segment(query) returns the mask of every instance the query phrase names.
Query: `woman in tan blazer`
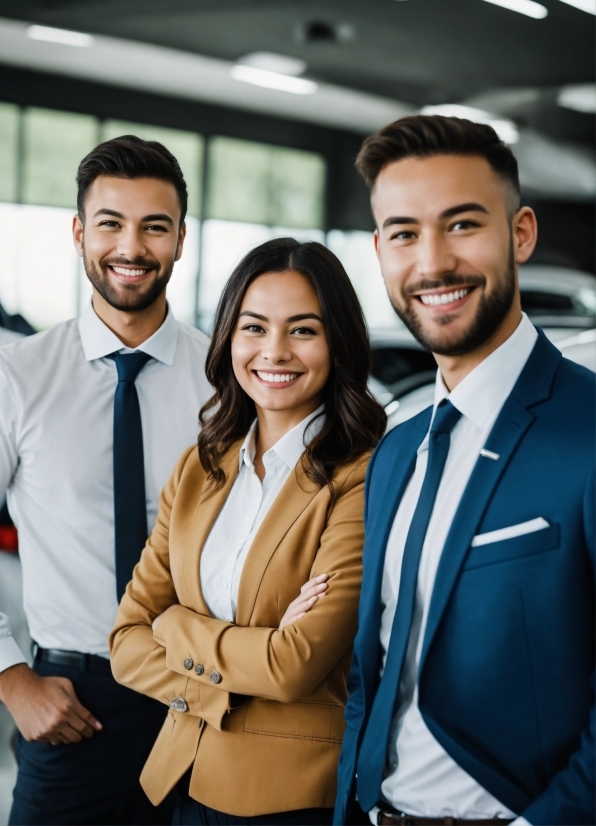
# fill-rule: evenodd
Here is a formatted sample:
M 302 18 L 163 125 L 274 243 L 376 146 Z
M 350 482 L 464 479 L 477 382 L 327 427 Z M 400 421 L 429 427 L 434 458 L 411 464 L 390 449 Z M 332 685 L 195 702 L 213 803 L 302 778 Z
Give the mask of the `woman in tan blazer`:
M 141 785 L 156 806 L 176 785 L 179 796 L 174 823 L 331 823 L 352 640 L 356 632 L 363 538 L 363 483 L 370 452 L 384 431 L 385 413 L 367 390 L 370 355 L 364 318 L 351 284 L 340 262 L 323 245 L 285 238 L 267 242 L 249 253 L 233 273 L 222 293 L 206 369 L 216 393 L 199 415 L 203 426 L 198 445 L 182 455 L 162 495 L 157 523 L 123 599 L 111 638 L 112 667 L 117 681 L 166 704 L 171 708 L 142 774 Z

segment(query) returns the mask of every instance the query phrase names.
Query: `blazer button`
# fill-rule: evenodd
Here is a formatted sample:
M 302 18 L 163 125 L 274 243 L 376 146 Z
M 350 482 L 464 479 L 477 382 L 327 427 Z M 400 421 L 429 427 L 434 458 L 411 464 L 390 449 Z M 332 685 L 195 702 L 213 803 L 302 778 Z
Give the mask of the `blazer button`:
M 220 673 L 216 671 L 212 671 L 210 675 L 210 679 L 212 683 L 217 684 L 218 684 L 222 681 L 222 677 Z
M 203 675 L 204 671 L 205 670 L 203 665 L 201 664 L 197 664 L 195 668 L 195 673 L 198 677 L 199 676 Z
M 192 659 L 193 658 L 186 658 L 183 663 L 185 669 L 190 671 L 193 667 L 194 663 Z
M 187 703 L 183 697 L 179 696 L 172 699 L 169 703 L 170 708 L 179 712 L 185 712 L 189 709 Z

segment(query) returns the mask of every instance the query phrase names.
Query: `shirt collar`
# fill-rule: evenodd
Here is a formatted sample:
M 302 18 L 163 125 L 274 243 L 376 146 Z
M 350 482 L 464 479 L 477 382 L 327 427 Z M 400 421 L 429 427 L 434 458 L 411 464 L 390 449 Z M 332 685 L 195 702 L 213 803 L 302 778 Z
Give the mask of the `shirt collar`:
M 91 300 L 82 311 L 78 324 L 85 357 L 87 361 L 103 358 L 114 352 L 132 352 L 136 350 L 144 352 L 168 366 L 172 366 L 175 356 L 178 338 L 178 325 L 169 306 L 165 320 L 155 333 L 136 348 L 127 348 L 112 330 L 108 328 L 95 312 Z
M 322 405 L 279 439 L 263 456 L 264 465 L 268 456 L 275 454 L 291 469 L 295 467 L 305 448 L 304 444 L 306 431 L 309 440 L 318 434 L 323 426 L 324 420 L 323 412 L 325 407 Z M 256 446 L 255 437 L 257 422 L 256 418 L 250 428 L 240 449 L 239 460 L 239 469 L 243 463 L 252 469 Z
M 476 367 L 449 393 L 439 370 L 436 377 L 433 416 L 439 403 L 446 398 L 467 418 L 481 429 L 488 427 L 494 421 L 512 390 L 535 344 L 538 334 L 526 314 L 522 312 L 522 319 L 511 336 Z M 428 436 L 421 445 L 421 450 L 428 445 Z

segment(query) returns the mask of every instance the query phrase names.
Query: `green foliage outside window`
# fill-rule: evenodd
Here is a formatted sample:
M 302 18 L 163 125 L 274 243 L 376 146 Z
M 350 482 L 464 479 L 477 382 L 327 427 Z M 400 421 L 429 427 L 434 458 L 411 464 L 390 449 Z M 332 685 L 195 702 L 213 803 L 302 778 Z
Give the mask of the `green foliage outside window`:
M 23 203 L 74 208 L 76 204 L 76 173 L 80 161 L 97 143 L 98 134 L 97 121 L 94 117 L 37 108 L 27 108 L 23 114 L 23 197 Z
M 207 217 L 228 220 L 298 228 L 319 228 L 323 226 L 323 209 L 325 178 L 325 161 L 318 154 L 217 136 L 210 143 L 207 206 Z

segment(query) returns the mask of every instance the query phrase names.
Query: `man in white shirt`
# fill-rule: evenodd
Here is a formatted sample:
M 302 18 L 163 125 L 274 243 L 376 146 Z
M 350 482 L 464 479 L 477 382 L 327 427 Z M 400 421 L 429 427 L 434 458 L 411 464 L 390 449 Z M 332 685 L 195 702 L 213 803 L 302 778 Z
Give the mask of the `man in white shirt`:
M 434 405 L 386 435 L 370 463 L 367 480 L 363 584 L 340 767 L 335 823 L 358 817 L 354 799 L 374 824 L 573 824 L 594 822 L 594 728 L 593 695 L 594 643 L 594 375 L 564 359 L 521 311 L 516 266 L 529 258 L 536 243 L 536 218 L 529 208 L 521 207 L 516 159 L 490 127 L 454 118 L 411 116 L 396 121 L 365 142 L 356 164 L 371 188 L 377 254 L 393 308 L 421 343 L 434 354 L 438 365 Z
M 0 613 L 0 698 L 16 721 L 19 770 L 10 824 L 123 823 L 168 823 L 169 805 L 154 810 L 138 785 L 139 774 L 166 714 L 161 705 L 115 684 L 109 667 L 108 638 L 121 596 L 156 517 L 160 492 L 181 452 L 196 440 L 198 411 L 212 393 L 204 372 L 208 340 L 198 330 L 176 321 L 166 302 L 166 287 L 184 244 L 187 188 L 176 160 L 163 145 L 126 135 L 100 145 L 83 160 L 78 171 L 78 213 L 73 220 L 74 241 L 94 290 L 92 300 L 80 317 L 1 349 L 0 358 L 0 493 L 7 491 L 9 508 L 18 528 L 25 610 L 35 647 L 33 669 L 12 637 L 6 617 Z

